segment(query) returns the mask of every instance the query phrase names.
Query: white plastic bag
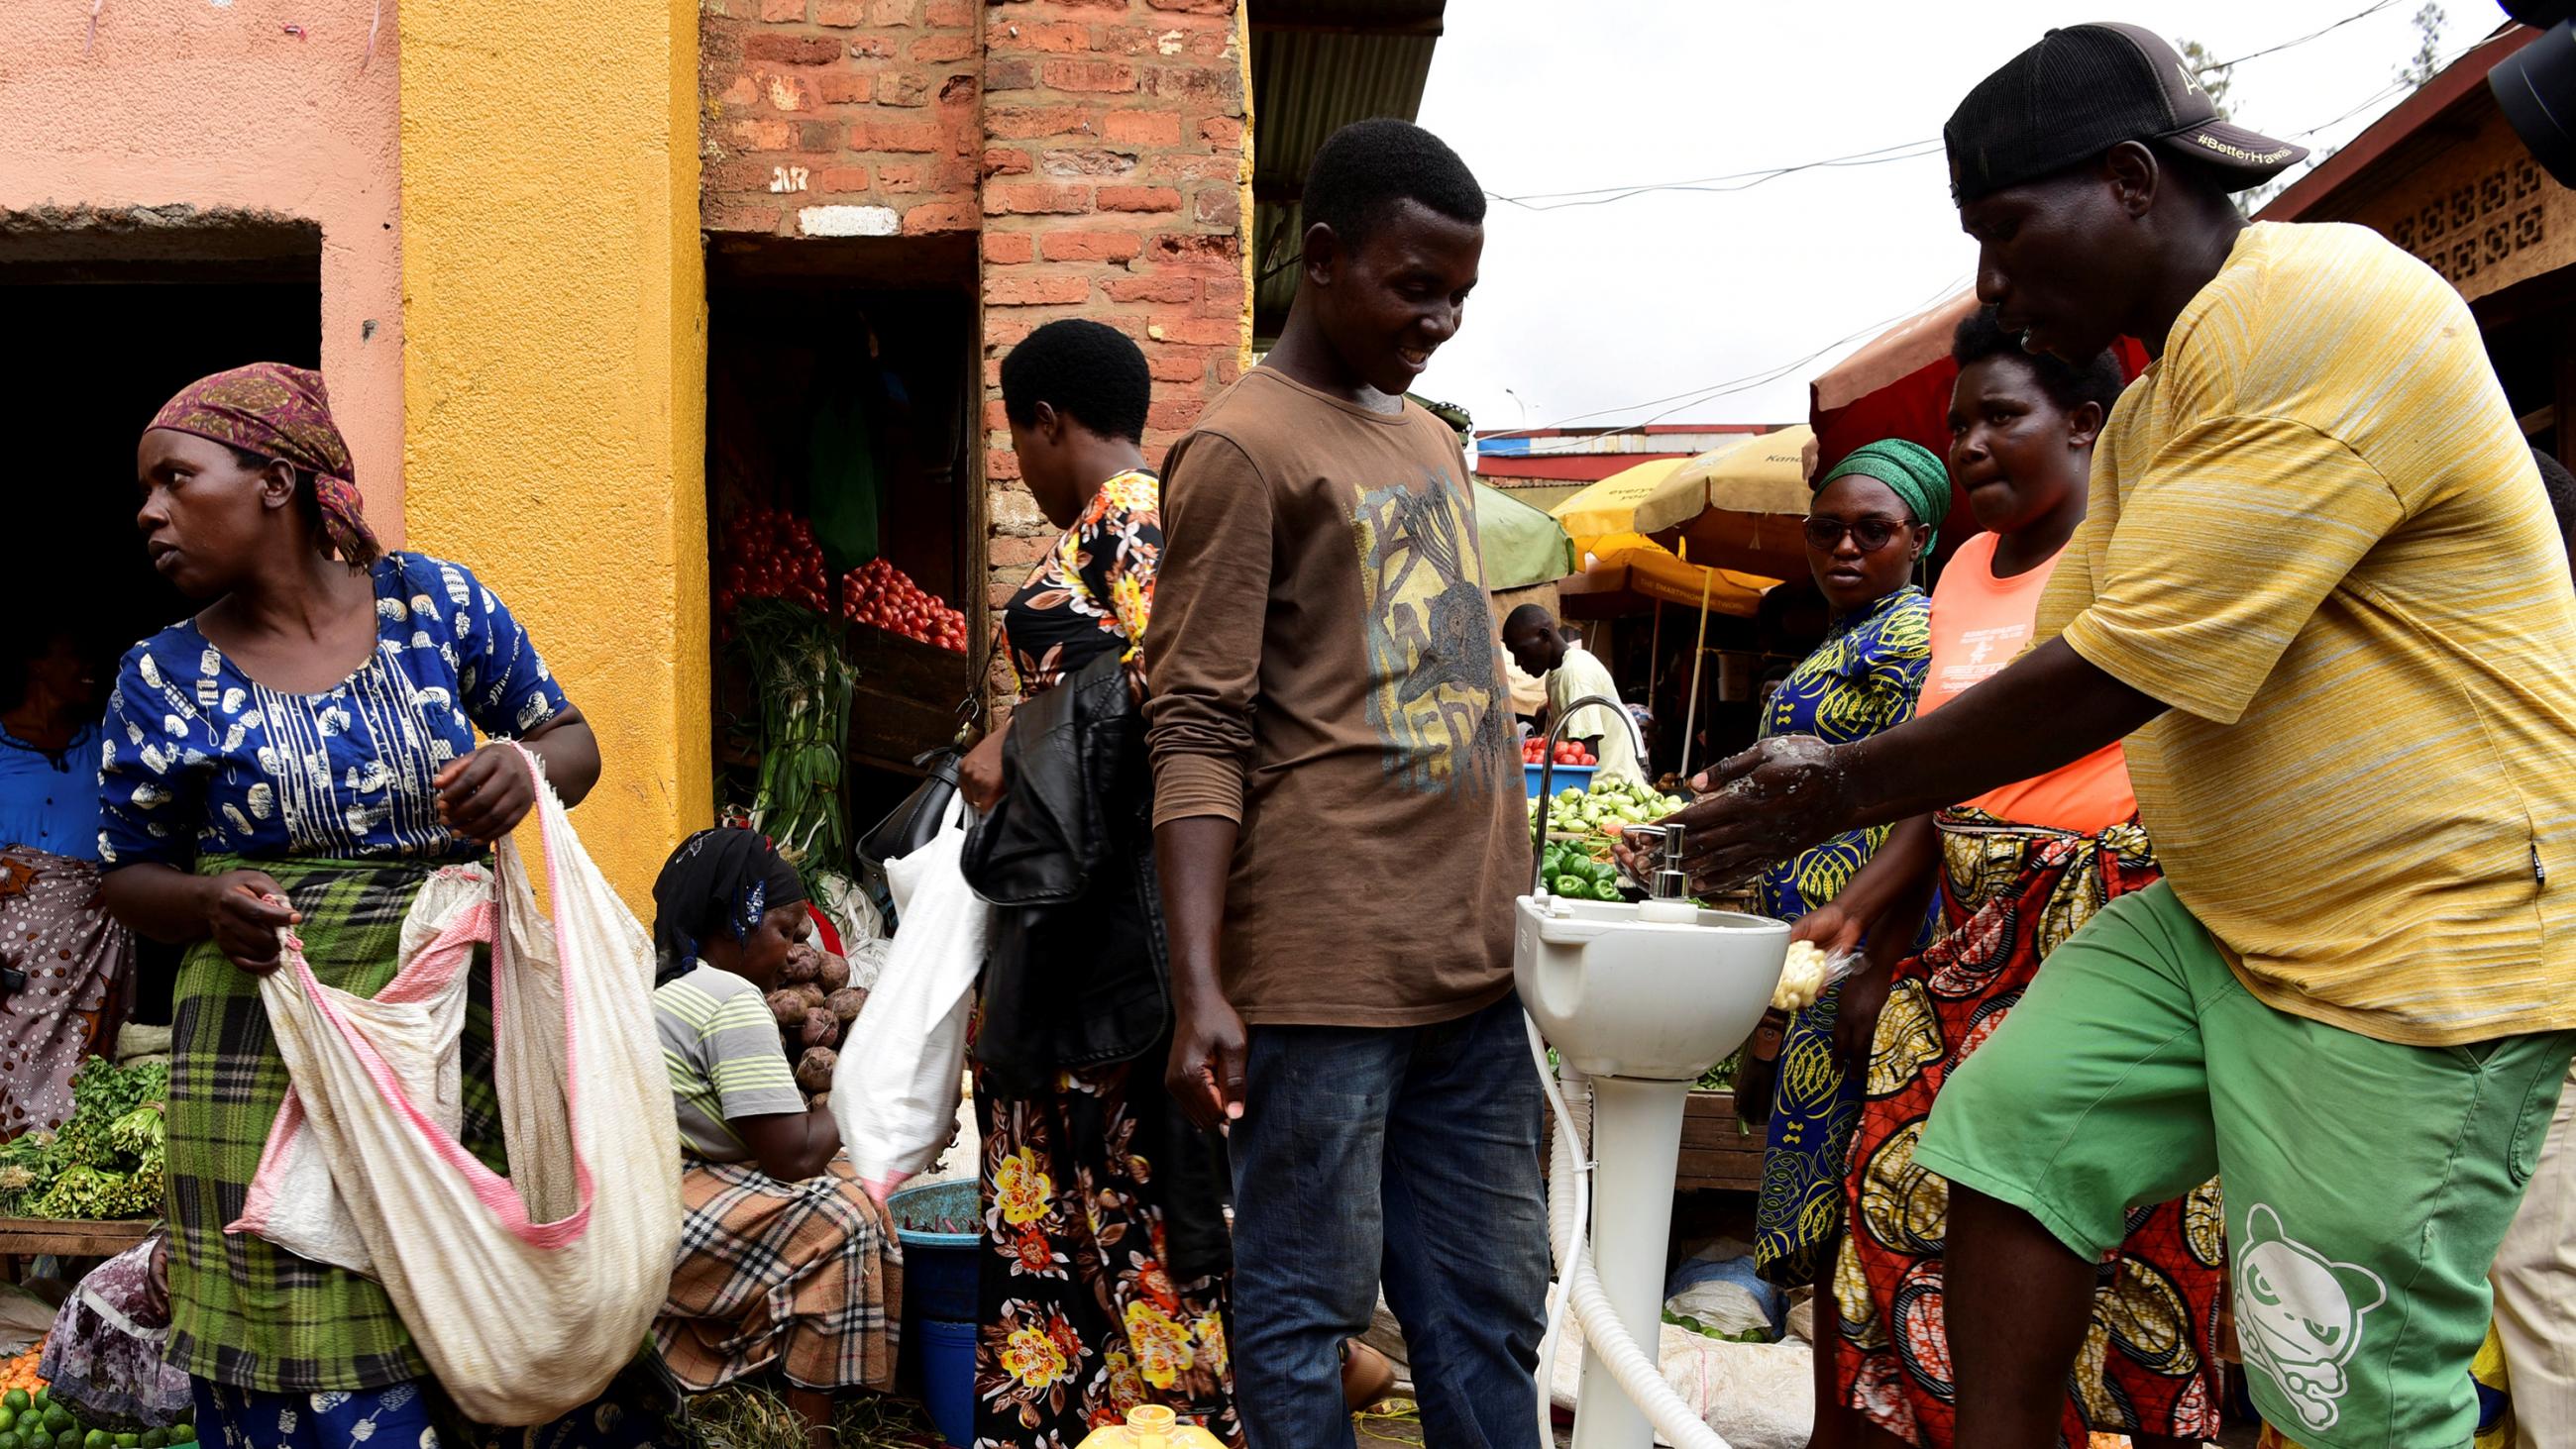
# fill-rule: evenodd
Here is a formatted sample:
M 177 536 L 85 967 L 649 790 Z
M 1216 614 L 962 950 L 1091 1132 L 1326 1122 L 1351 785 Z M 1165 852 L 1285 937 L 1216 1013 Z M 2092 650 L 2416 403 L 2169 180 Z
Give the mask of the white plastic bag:
M 966 806 L 957 802 L 931 843 L 885 866 L 899 922 L 879 980 L 840 1051 L 828 1104 L 860 1181 L 879 1202 L 938 1157 L 955 1121 L 973 990 L 985 953 L 993 908 L 970 889 L 958 864 L 966 835 Z
M 261 994 L 294 1086 L 262 1159 L 243 1224 L 284 1245 L 352 1246 L 383 1285 L 436 1377 L 465 1415 L 495 1427 L 542 1423 L 592 1399 L 636 1356 L 666 1295 L 682 1216 L 676 1119 L 653 1014 L 651 941 L 580 847 L 534 756 L 520 752 L 536 781 L 540 829 L 554 911 L 549 930 L 514 842 L 499 844 L 493 873 L 466 867 L 438 873 L 405 920 L 400 972 L 373 1000 L 321 984 L 291 932 L 281 932 L 283 967 L 261 979 Z M 458 1143 L 457 1049 L 472 947 L 491 943 L 496 1076 L 510 1176 L 495 1176 Z

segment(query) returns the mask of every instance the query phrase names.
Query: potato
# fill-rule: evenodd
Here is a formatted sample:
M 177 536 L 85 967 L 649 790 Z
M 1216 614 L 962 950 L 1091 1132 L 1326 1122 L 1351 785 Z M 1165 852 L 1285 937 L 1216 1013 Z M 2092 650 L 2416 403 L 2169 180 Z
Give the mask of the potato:
M 767 994 L 765 1001 L 782 1027 L 800 1026 L 808 1006 L 800 994 L 791 989 L 778 989 Z
M 846 987 L 832 992 L 827 999 L 826 1006 L 838 1020 L 844 1023 L 852 1021 L 859 1015 L 865 1004 L 867 993 Z
M 795 1075 L 799 1086 L 813 1095 L 817 1101 L 828 1094 L 837 1065 L 837 1052 L 827 1045 L 806 1048 L 801 1057 Z
M 808 1012 L 825 1007 L 828 993 L 816 982 L 803 982 L 784 988 L 794 994 Z
M 782 973 L 782 980 L 792 984 L 815 981 L 821 974 L 822 954 L 809 945 L 799 943 L 790 949 Z
M 841 1023 L 829 1010 L 817 1007 L 807 1012 L 802 1029 L 802 1044 L 809 1047 L 828 1046 L 838 1039 Z
M 844 957 L 827 953 L 823 956 L 818 981 L 826 992 L 836 992 L 848 986 L 851 975 L 850 965 Z

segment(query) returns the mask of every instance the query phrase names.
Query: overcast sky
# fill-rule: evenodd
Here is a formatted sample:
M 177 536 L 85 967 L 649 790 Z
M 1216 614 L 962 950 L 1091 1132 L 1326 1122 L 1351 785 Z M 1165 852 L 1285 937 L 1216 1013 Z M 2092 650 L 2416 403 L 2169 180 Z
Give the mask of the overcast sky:
M 1489 192 L 1513 196 L 1714 177 L 1933 139 L 1967 88 L 2053 24 L 2114 17 L 2200 41 L 2222 61 L 2294 40 L 2369 7 L 2373 0 L 2136 0 L 2125 6 L 2008 0 L 1848 0 L 1842 4 L 1714 0 L 1450 0 L 1419 118 L 1461 152 Z M 1736 193 L 1664 192 L 1543 212 L 1492 202 L 1480 283 L 1459 336 L 1438 353 L 1418 392 L 1469 407 L 1479 429 L 1552 425 L 1606 408 L 1576 426 L 1640 422 L 1677 404 L 1639 404 L 1769 372 L 1825 349 L 1766 384 L 1690 402 L 1664 421 L 1803 421 L 1810 378 L 1867 337 L 1967 282 L 1974 251 L 1957 227 L 1938 150 L 1910 160 L 1789 175 Z M 2237 67 L 2228 101 L 2239 123 L 2312 146 L 2347 140 L 2398 98 L 2391 93 L 2333 125 L 2387 87 L 2416 46 L 2418 0 L 2388 0 L 2384 7 L 2322 37 Z M 2504 19 L 2491 0 L 2447 0 L 2443 52 L 2455 55 Z

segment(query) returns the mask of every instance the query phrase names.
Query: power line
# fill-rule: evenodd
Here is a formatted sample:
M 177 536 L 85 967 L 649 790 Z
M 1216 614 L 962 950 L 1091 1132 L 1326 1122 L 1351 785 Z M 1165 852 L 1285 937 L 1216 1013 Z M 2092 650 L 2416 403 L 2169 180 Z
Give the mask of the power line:
M 1492 200 L 1536 212 L 1602 205 L 1652 193 L 1667 192 L 1731 193 L 1747 190 L 1784 177 L 1818 169 L 1843 169 L 1908 161 L 1940 152 L 1943 143 L 1936 137 L 1906 141 L 1818 160 L 1686 180 L 1511 195 L 1489 191 L 1485 194 Z M 2220 62 L 2213 62 L 2196 68 L 2195 76 L 2207 75 L 2303 46 L 2392 7 L 2400 0 L 2377 0 L 2371 5 L 2306 34 Z
M 1943 144 L 1936 138 L 1906 142 L 1814 161 L 1681 181 L 1510 196 L 1488 192 L 1490 198 L 1537 212 L 1601 204 L 1651 192 L 1664 191 L 1730 192 L 1744 190 L 1780 177 L 1816 169 L 1864 166 L 1912 159 L 1937 152 Z
M 2391 8 L 2399 0 L 2379 0 L 2375 4 L 2301 37 L 2248 53 L 2227 61 L 2210 63 L 2197 68 L 2197 76 L 2230 69 L 2238 65 L 2307 44 L 2368 17 Z
M 1837 348 L 1873 336 L 1925 310 L 1965 285 L 1968 279 L 1965 275 L 1955 278 L 1917 305 L 1851 332 L 1803 356 L 1738 377 L 1664 397 L 1616 405 L 1564 417 L 1541 426 L 1479 434 L 1480 444 L 1483 440 L 1533 435 L 1595 418 L 1668 404 L 1674 405 L 1644 422 L 1624 426 L 1644 427 L 1676 412 L 1719 398 L 1766 385 Z
M 1546 425 L 1480 435 L 1480 439 L 1524 436 L 1594 419 L 1656 407 L 1664 408 L 1641 422 L 1619 425 L 1632 428 L 1649 426 L 1679 411 L 1767 385 L 1839 347 L 1875 334 L 1924 311 L 1968 282 L 1961 276 L 1918 305 L 1831 342 L 1799 358 L 1735 378 L 1685 392 L 1575 414 Z M 2332 119 L 2282 137 L 2296 142 L 2333 129 L 2410 86 L 2402 77 Z M 2305 44 L 2395 4 L 2397 0 L 2384 0 L 2306 36 L 2217 65 L 2203 68 L 2203 73 Z M 1737 174 L 1767 176 L 1877 156 L 1898 148 L 1881 148 L 1880 152 L 1855 153 L 1850 157 L 1769 172 Z M 2443 57 L 2433 68 L 2439 72 L 2487 43 L 2492 37 L 2482 37 Z M 1684 189 L 1677 187 L 1626 188 L 1624 194 L 1661 189 Z M 1587 193 L 1556 193 L 1561 196 L 1579 196 Z M 1883 156 L 1890 160 L 1908 159 L 1903 156 Z

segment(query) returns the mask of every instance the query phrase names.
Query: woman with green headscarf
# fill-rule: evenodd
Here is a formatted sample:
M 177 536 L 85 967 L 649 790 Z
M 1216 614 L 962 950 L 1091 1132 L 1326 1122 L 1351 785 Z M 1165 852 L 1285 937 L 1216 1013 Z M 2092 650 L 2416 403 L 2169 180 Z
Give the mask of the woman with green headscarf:
M 1946 469 L 1939 457 L 1911 441 L 1885 440 L 1866 445 L 1821 473 L 1804 530 L 1809 566 L 1833 616 L 1823 643 L 1794 670 L 1763 709 L 1761 736 L 1808 734 L 1838 743 L 1875 735 L 1912 717 L 1929 660 L 1929 600 L 1912 578 L 1934 544 L 1952 495 Z M 1830 990 L 1804 1011 L 1765 1019 L 1739 1072 L 1737 1099 L 1747 1120 L 1769 1119 L 1755 1255 L 1757 1272 L 1776 1284 L 1829 1286 L 1841 1226 L 1844 1159 L 1860 1106 L 1858 1080 L 1847 1081 L 1834 1050 L 1835 993 Z M 1832 899 L 1880 846 L 1887 831 L 1877 828 L 1834 837 L 1774 866 L 1755 882 L 1762 913 L 1792 921 Z

